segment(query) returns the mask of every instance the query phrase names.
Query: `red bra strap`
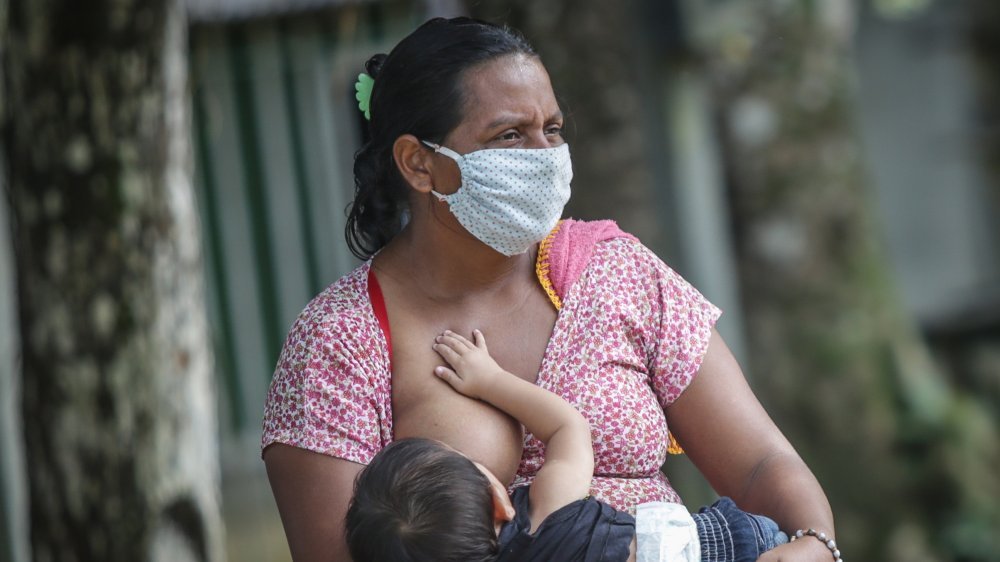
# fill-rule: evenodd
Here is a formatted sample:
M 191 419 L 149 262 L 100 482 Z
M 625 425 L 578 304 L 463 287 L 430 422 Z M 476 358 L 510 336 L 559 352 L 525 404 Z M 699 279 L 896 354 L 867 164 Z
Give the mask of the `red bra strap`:
M 390 360 L 390 372 L 391 370 L 391 363 L 392 351 L 391 336 L 389 322 L 382 291 L 372 268 L 369 268 L 368 277 L 368 294 L 373 310 L 386 341 L 388 353 Z

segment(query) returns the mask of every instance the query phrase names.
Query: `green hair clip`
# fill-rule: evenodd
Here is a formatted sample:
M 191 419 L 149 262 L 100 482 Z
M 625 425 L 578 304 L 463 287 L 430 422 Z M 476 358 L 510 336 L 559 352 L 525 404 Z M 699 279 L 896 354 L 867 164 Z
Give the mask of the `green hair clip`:
M 359 109 L 363 112 L 366 119 L 370 121 L 370 104 L 374 83 L 374 79 L 366 73 L 362 73 L 358 75 L 358 80 L 355 85 L 356 94 L 356 98 L 358 102 Z

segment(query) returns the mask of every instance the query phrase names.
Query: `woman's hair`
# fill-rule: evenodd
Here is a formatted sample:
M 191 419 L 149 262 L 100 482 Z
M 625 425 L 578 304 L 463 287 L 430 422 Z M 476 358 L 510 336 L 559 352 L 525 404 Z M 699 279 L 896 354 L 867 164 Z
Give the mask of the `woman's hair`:
M 393 144 L 400 135 L 411 134 L 422 140 L 439 142 L 461 122 L 465 99 L 462 90 L 463 73 L 470 68 L 503 56 L 518 54 L 537 56 L 534 50 L 522 36 L 508 28 L 465 17 L 451 19 L 437 18 L 425 23 L 397 44 L 388 55 L 376 54 L 368 60 L 364 69 L 375 80 L 370 102 L 369 141 L 356 153 L 354 166 L 355 194 L 346 222 L 346 239 L 351 252 L 360 259 L 365 259 L 379 250 L 402 229 L 408 193 L 406 182 L 397 169 L 393 156 Z
M 358 474 L 355 484 L 354 495 L 345 519 L 346 538 L 354 562 L 397 561 L 402 562 L 433 561 L 447 562 L 484 561 L 495 559 L 498 547 L 494 525 L 492 495 L 489 480 L 469 459 L 433 440 L 417 438 L 411 438 L 393 442 L 376 455 L 370 464 Z

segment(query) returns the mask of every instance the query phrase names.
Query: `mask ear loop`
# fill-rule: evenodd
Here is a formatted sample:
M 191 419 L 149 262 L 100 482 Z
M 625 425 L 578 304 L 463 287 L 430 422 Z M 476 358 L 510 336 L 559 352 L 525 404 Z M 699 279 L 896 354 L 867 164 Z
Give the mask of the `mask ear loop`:
M 449 157 L 457 162 L 461 161 L 463 157 L 449 148 L 443 146 L 426 140 L 422 140 L 421 142 L 431 148 L 437 153 L 439 153 Z
M 456 163 L 461 161 L 462 156 L 450 149 L 441 145 L 425 140 L 421 140 L 422 143 L 431 148 L 437 153 L 442 154 L 456 161 Z M 440 201 L 447 202 L 449 195 L 442 194 L 432 189 L 430 193 L 436 197 Z

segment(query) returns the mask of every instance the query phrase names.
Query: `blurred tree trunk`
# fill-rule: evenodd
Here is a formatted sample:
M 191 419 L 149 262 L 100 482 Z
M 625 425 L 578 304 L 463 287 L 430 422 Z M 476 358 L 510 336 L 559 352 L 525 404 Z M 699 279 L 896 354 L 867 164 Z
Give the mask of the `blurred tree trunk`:
M 975 60 L 980 93 L 979 104 L 982 128 L 981 151 L 995 198 L 996 207 L 1000 210 L 1000 3 L 995 0 L 969 0 L 970 8 L 970 43 Z
M 188 137 L 186 18 L 180 0 L 126 0 L 87 2 L 68 0 L 13 0 L 7 10 L 7 34 L 3 57 L 2 140 L 14 231 L 23 368 L 23 409 L 29 486 L 31 550 L 37 560 L 222 560 L 218 464 L 210 348 L 203 302 L 199 235 L 190 176 Z
M 874 198 L 868 193 L 853 109 L 854 81 L 851 64 L 854 4 L 838 0 L 765 2 L 727 0 L 719 2 L 691 2 L 693 33 L 712 87 L 724 151 L 747 324 L 751 370 L 759 396 L 824 484 L 837 515 L 838 537 L 847 557 L 863 560 L 981 560 L 996 546 L 982 494 L 996 498 L 997 478 L 990 467 L 999 461 L 995 431 L 986 412 L 962 400 L 934 368 L 912 322 L 905 318 L 889 277 L 889 266 L 871 211 Z
M 970 21 L 970 43 L 974 59 L 979 94 L 977 104 L 980 127 L 978 141 L 980 158 L 993 198 L 992 212 L 1000 218 L 1000 3 L 995 0 L 971 0 Z M 968 355 L 970 385 L 981 394 L 984 400 L 1000 407 L 1000 323 L 996 307 L 1000 306 L 1000 287 L 997 288 L 990 332 Z M 1000 225 L 995 224 L 993 232 L 1000 236 Z
M 567 0 L 542 2 L 531 0 L 471 0 L 465 3 L 474 17 L 509 25 L 523 33 L 538 51 L 545 63 L 566 118 L 565 134 L 572 151 L 574 173 L 572 198 L 566 210 L 566 216 L 588 219 L 614 219 L 655 250 L 664 250 L 667 234 L 656 204 L 649 142 L 643 131 L 655 120 L 643 113 L 640 83 L 644 80 L 644 56 L 636 26 L 637 0 Z

